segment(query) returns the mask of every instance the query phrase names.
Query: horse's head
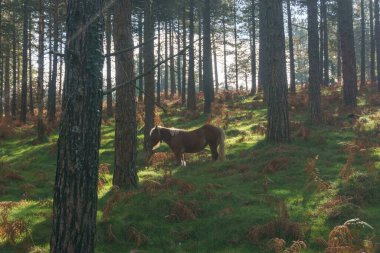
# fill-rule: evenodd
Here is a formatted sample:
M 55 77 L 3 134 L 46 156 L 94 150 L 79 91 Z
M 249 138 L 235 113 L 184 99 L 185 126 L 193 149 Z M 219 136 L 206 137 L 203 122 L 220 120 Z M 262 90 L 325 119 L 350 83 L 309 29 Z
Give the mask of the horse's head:
M 157 126 L 153 128 L 152 128 L 150 132 L 150 136 L 151 142 L 153 149 L 153 150 L 157 148 L 158 147 L 157 145 L 162 141 L 161 139 L 160 128 L 161 127 Z

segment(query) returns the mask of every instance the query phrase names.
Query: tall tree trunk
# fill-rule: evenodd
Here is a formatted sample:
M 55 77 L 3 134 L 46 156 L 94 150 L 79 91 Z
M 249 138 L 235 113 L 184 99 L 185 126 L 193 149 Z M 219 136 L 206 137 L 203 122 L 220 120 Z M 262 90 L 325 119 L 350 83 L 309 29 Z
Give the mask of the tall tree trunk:
M 204 83 L 203 70 L 203 66 L 202 47 L 202 40 L 200 39 L 202 35 L 202 13 L 200 9 L 199 8 L 198 15 L 199 13 L 198 20 L 198 33 L 199 37 L 198 46 L 199 57 L 198 64 L 198 74 L 199 92 L 203 92 L 204 90 Z
M 108 56 L 111 52 L 112 42 L 112 27 L 111 14 L 111 10 L 108 10 L 107 12 L 105 28 L 106 34 L 106 53 Z M 111 58 L 109 55 L 106 59 L 106 68 L 107 73 L 106 82 L 107 90 L 110 90 L 112 87 L 112 77 L 111 70 L 112 72 L 111 62 Z M 112 93 L 108 93 L 107 96 L 107 116 L 112 118 L 113 114 L 113 102 Z
M 227 43 L 226 38 L 226 22 L 224 14 L 222 19 L 223 31 L 223 47 L 224 65 L 224 80 L 225 90 L 228 90 L 228 84 L 227 67 L 227 51 L 226 47 Z
M 17 102 L 17 46 L 16 27 L 13 30 L 13 36 L 12 40 L 13 48 L 13 52 L 12 59 L 13 57 L 12 75 L 13 73 L 12 81 L 13 85 L 12 90 L 11 111 L 12 117 L 14 119 L 16 118 Z M 16 22 L 15 13 L 13 13 L 14 17 L 14 24 L 16 25 Z
M 182 72 L 182 105 L 185 105 L 186 103 L 186 84 L 187 86 L 186 77 L 187 74 L 186 69 L 187 61 L 186 57 L 187 53 L 186 50 L 185 50 L 183 55 Z M 183 17 L 182 21 L 183 29 L 183 49 L 187 48 L 186 47 L 187 45 L 187 41 L 186 22 L 186 4 L 184 4 L 183 8 Z
M 218 93 L 219 91 L 219 84 L 218 71 L 217 52 L 216 43 L 215 32 L 213 28 L 212 33 L 212 43 L 213 49 L 214 67 L 215 85 L 215 93 Z
M 53 209 L 53 231 L 50 243 L 50 253 L 72 252 L 91 253 L 95 252 L 96 219 L 98 198 L 97 193 L 101 118 L 102 104 L 102 71 L 104 59 L 102 55 L 103 47 L 103 21 L 99 14 L 103 6 L 103 0 L 68 0 L 67 19 L 67 38 L 66 55 L 65 59 L 66 65 L 65 85 L 64 89 L 62 118 L 60 126 L 60 134 L 58 142 L 58 152 Z
M 374 15 L 373 4 L 373 0 L 369 0 L 369 7 L 370 21 L 369 19 L 370 25 L 370 79 L 372 83 L 374 83 L 376 78 L 375 69 L 375 44 L 374 25 Z
M 319 68 L 319 72 L 318 70 L 319 78 L 319 84 L 325 86 L 324 80 L 323 76 L 324 76 L 323 70 L 324 54 L 324 48 L 323 44 L 324 40 L 323 25 L 324 27 L 323 12 L 323 1 L 325 0 L 320 0 L 319 27 L 319 37 L 318 35 L 319 43 L 319 51 L 318 49 L 319 54 L 318 59 L 319 57 L 319 64 L 318 62 Z M 317 20 L 318 18 L 318 13 L 317 15 Z M 310 0 L 313 1 L 315 0 Z
M 157 84 L 156 93 L 157 91 L 156 100 L 159 105 L 161 102 L 161 65 L 159 65 L 157 71 Z M 158 45 L 157 62 L 160 62 L 161 60 L 161 28 L 160 23 L 161 25 L 161 21 L 158 17 Z
M 167 60 L 165 63 L 165 82 L 164 87 L 165 99 L 168 99 L 169 97 L 169 66 Z M 168 57 L 168 29 L 167 25 L 168 21 L 166 19 L 165 21 L 165 59 L 169 58 Z
M 116 91 L 115 132 L 115 168 L 113 178 L 113 184 L 121 188 L 129 188 L 137 186 L 138 181 L 136 165 L 137 147 L 137 132 L 136 111 L 135 84 L 132 83 L 121 88 Z M 114 23 L 113 32 L 115 51 L 119 51 L 123 49 L 133 47 L 132 22 L 132 0 L 124 0 L 115 2 L 114 9 Z M 116 57 L 116 84 L 121 84 L 134 79 L 134 74 L 133 51 L 118 54 Z
M 27 103 L 27 81 L 28 59 L 28 21 L 29 17 L 28 10 L 29 1 L 28 0 L 24 0 L 23 5 L 23 37 L 22 66 L 22 76 L 21 97 L 21 103 L 20 120 L 21 122 L 26 123 Z
M 235 64 L 235 83 L 236 89 L 238 92 L 239 88 L 238 79 L 239 79 L 238 74 L 238 56 L 237 33 L 237 7 L 236 0 L 234 0 L 234 17 L 233 15 L 234 21 L 234 40 Z
M 140 12 L 138 15 L 138 36 L 139 44 L 140 46 L 143 42 L 143 12 Z M 139 68 L 138 67 L 139 72 L 139 76 L 140 75 L 144 73 L 143 53 L 143 49 L 145 46 L 143 47 L 139 47 L 139 60 L 138 64 Z M 144 78 L 140 78 L 138 81 L 138 88 L 139 86 L 138 93 L 138 98 L 141 103 L 143 100 L 143 92 L 144 82 Z
M 266 43 L 266 36 L 268 36 L 265 31 L 266 27 L 268 27 L 266 13 L 266 5 L 263 0 L 260 0 L 259 11 L 259 21 L 260 19 L 259 26 L 259 46 L 260 44 L 259 53 L 259 80 L 258 91 L 263 91 L 263 99 L 264 103 L 267 103 L 268 97 L 268 88 L 269 82 L 268 80 L 269 76 L 269 72 L 268 72 L 271 66 L 269 64 L 268 56 L 265 54 L 271 50 Z
M 154 127 L 155 107 L 155 72 L 151 71 L 145 78 L 145 84 L 144 82 L 145 92 L 145 97 L 144 101 L 145 107 L 145 116 L 144 139 L 144 149 L 147 161 L 152 155 L 152 149 L 153 147 L 150 138 L 150 130 Z M 151 0 L 145 0 L 144 7 L 144 41 L 147 41 L 154 37 L 154 32 L 153 9 L 152 11 L 153 1 Z M 144 46 L 144 69 L 148 70 L 152 68 L 154 64 L 154 41 L 149 42 L 149 43 Z
M 380 23 L 379 10 L 380 12 L 379 0 L 375 0 L 375 4 L 374 8 L 375 14 L 375 33 L 376 49 L 377 67 L 377 83 L 378 91 L 380 91 Z
M 190 1 L 189 23 L 189 56 L 188 87 L 188 101 L 187 108 L 194 111 L 196 110 L 196 106 L 195 87 L 195 83 L 194 66 L 195 68 L 194 61 L 194 0 L 188 0 Z
M 327 9 L 326 0 L 321 0 L 322 8 L 323 29 L 323 63 L 324 64 L 320 66 L 321 70 L 323 65 L 323 70 L 324 85 L 328 86 L 330 84 L 329 69 L 329 45 L 328 28 Z
M 203 60 L 204 64 L 203 66 L 204 88 L 205 101 L 204 106 L 204 113 L 211 113 L 212 94 L 213 86 L 213 73 L 212 62 L 211 39 L 211 27 L 210 22 L 211 24 L 210 15 L 210 0 L 205 0 L 204 8 L 203 13 Z
M 309 99 L 310 121 L 313 123 L 320 123 L 322 119 L 321 106 L 320 77 L 320 69 L 319 53 L 319 47 L 318 40 L 319 42 L 318 33 L 318 0 L 309 0 L 308 3 L 308 48 L 309 70 Z
M 180 96 L 182 95 L 181 80 L 181 57 L 177 57 L 177 74 L 176 72 L 177 80 L 177 85 L 178 95 Z M 181 38 L 180 23 L 180 18 L 178 18 L 177 33 L 177 51 L 179 52 L 181 47 L 180 38 Z M 177 13 L 180 13 L 180 9 L 179 12 Z
M 4 76 L 3 69 L 3 56 L 2 33 L 0 30 L 0 121 L 2 120 L 4 112 L 3 109 L 3 102 L 4 98 L 3 89 L 4 84 L 3 79 L 3 74 Z M 2 27 L 3 8 L 2 7 L 2 0 L 0 0 L 0 27 Z
M 49 80 L 48 101 L 48 122 L 51 124 L 55 122 L 56 120 L 56 91 L 57 75 L 58 61 L 58 57 L 55 53 L 52 57 L 53 57 L 52 70 L 51 79 Z M 54 0 L 53 19 L 53 51 L 56 52 L 58 51 L 58 41 L 59 37 L 58 30 L 58 25 L 59 0 Z
M 256 2 L 257 1 L 253 0 L 251 4 L 251 27 L 250 31 L 251 37 L 251 76 L 252 82 L 251 93 L 252 95 L 256 94 L 257 89 L 256 86 L 256 75 L 257 71 L 256 60 L 256 18 L 255 16 Z
M 38 31 L 39 35 L 38 44 L 38 69 L 37 92 L 38 113 L 37 134 L 37 140 L 41 142 L 46 140 L 46 138 L 43 120 L 43 109 L 44 101 L 43 103 L 44 91 L 44 35 L 45 29 L 44 10 L 44 5 L 43 0 L 39 0 L 39 14 Z
M 365 85 L 366 79 L 366 55 L 366 46 L 365 35 L 366 37 L 365 31 L 365 27 L 364 4 L 364 0 L 361 0 L 361 66 L 360 83 L 360 87 L 361 89 L 365 88 L 366 84 Z
M 283 17 L 282 0 L 260 0 L 260 11 L 261 34 L 263 41 L 267 46 L 263 47 L 265 51 L 264 53 L 267 57 L 267 63 L 269 67 L 269 73 L 274 73 L 266 77 L 268 94 L 268 112 L 267 117 L 268 123 L 267 140 L 271 142 L 288 142 L 290 138 L 287 93 L 286 73 L 285 50 L 285 39 Z
M 344 105 L 347 106 L 356 107 L 357 85 L 356 67 L 355 52 L 354 44 L 353 23 L 353 11 L 352 0 L 338 0 L 338 11 L 339 25 L 341 45 L 342 59 L 343 80 L 344 86 L 343 84 Z
M 175 74 L 174 59 L 175 58 L 171 58 L 170 61 L 170 97 L 173 98 L 176 92 Z M 171 20 L 170 23 L 169 34 L 170 32 L 170 56 L 173 56 L 174 54 L 174 37 L 173 33 L 174 31 L 173 24 L 173 20 Z
M 64 61 L 63 57 L 60 57 L 60 67 L 59 88 L 58 95 L 60 104 L 62 107 L 62 96 L 63 80 L 63 69 Z M 60 44 L 60 51 L 62 54 L 63 50 L 63 35 L 61 35 L 61 40 L 62 42 Z
M 11 115 L 10 108 L 10 49 L 8 44 L 5 49 L 5 66 L 4 73 L 5 71 L 4 82 L 4 96 L 3 94 L 4 100 L 4 115 L 6 119 L 10 119 Z
M 296 92 L 295 75 L 295 71 L 294 52 L 293 33 L 292 22 L 292 18 L 291 9 L 290 0 L 287 0 L 287 9 L 288 27 L 289 51 L 290 71 L 290 90 L 291 94 L 295 94 Z
M 34 116 L 34 107 L 33 88 L 33 82 L 32 63 L 32 15 L 30 11 L 29 20 L 29 41 L 28 45 L 29 55 L 28 59 L 29 61 L 29 109 L 31 116 Z
M 342 63 L 341 48 L 340 43 L 341 39 L 340 38 L 339 26 L 338 24 L 337 35 L 337 68 L 337 78 L 338 84 L 342 85 Z

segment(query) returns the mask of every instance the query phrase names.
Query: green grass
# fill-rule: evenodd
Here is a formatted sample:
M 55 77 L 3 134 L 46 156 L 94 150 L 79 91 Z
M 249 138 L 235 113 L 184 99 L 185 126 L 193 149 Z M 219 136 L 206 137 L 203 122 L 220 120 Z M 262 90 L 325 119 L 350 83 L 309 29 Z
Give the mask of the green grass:
M 112 120 L 102 126 L 102 139 L 100 153 L 101 164 L 111 164 L 111 173 L 100 176 L 105 184 L 99 192 L 99 203 L 96 248 L 96 252 L 130 252 L 133 248 L 148 252 L 269 252 L 266 246 L 267 238 L 258 244 L 251 243 L 247 236 L 250 229 L 255 226 L 264 224 L 277 217 L 276 203 L 273 199 L 282 199 L 286 204 L 291 221 L 301 223 L 305 232 L 305 241 L 309 247 L 305 252 L 324 252 L 324 249 L 315 243 L 315 238 L 322 237 L 327 240 L 329 231 L 336 225 L 342 224 L 346 219 L 358 217 L 366 221 L 376 229 L 380 228 L 380 200 L 362 204 L 358 210 L 343 212 L 341 216 L 332 218 L 325 212 L 316 211 L 336 195 L 342 182 L 338 175 L 346 161 L 348 156 L 344 149 L 345 145 L 354 141 L 359 136 L 355 123 L 350 121 L 345 113 L 336 113 L 339 126 L 319 125 L 307 125 L 306 107 L 291 111 L 291 120 L 301 122 L 312 133 L 304 139 L 296 136 L 298 132 L 293 132 L 292 142 L 288 144 L 276 145 L 266 143 L 263 135 L 255 134 L 252 130 L 255 125 L 265 124 L 266 110 L 260 105 L 252 104 L 252 97 L 236 96 L 233 102 L 228 102 L 228 126 L 225 130 L 227 138 L 226 142 L 227 158 L 225 162 L 211 162 L 209 150 L 188 157 L 188 167 L 179 167 L 171 163 L 159 168 L 145 166 L 142 151 L 142 134 L 140 130 L 138 163 L 140 182 L 140 188 L 124 195 L 113 207 L 109 217 L 103 220 L 103 209 L 112 195 L 112 177 L 114 124 Z M 55 174 L 57 132 L 50 136 L 50 142 L 38 145 L 34 144 L 34 129 L 30 126 L 19 130 L 15 135 L 0 141 L 0 201 L 22 202 L 10 212 L 10 219 L 22 219 L 28 226 L 28 234 L 19 238 L 14 245 L 0 241 L 0 252 L 47 252 L 50 234 L 52 199 Z M 171 108 L 167 115 L 161 113 L 161 118 L 165 125 L 181 128 L 196 128 L 207 122 L 209 115 L 203 115 L 193 120 L 188 120 L 179 108 Z M 320 178 L 332 186 L 329 190 L 321 192 L 312 187 L 306 188 L 308 177 L 304 169 L 308 159 L 318 156 L 317 166 Z M 361 110 L 360 119 L 365 119 L 360 135 L 375 136 L 377 128 L 376 122 L 380 117 L 380 108 L 370 106 L 370 110 Z M 193 186 L 189 191 L 182 192 L 180 187 L 173 186 L 151 192 L 144 190 L 147 183 L 152 181 L 164 183 L 163 177 L 170 169 L 172 177 Z M 371 158 L 365 157 L 359 151 L 353 162 L 353 166 L 356 171 L 366 172 L 366 163 L 369 158 L 379 167 L 380 157 L 380 147 L 378 139 L 374 139 L 374 146 L 366 148 Z M 185 203 L 188 207 L 193 206 L 197 218 L 186 220 L 177 220 L 172 218 L 173 206 L 179 202 Z M 267 163 L 279 157 L 288 159 L 287 169 L 270 174 L 266 174 L 262 172 Z M 141 238 L 147 238 L 146 242 L 138 246 L 135 240 L 131 240 L 131 229 L 139 232 Z M 6 178 L 10 171 L 20 176 L 17 180 Z M 360 100 L 361 109 L 367 107 L 364 95 Z M 338 104 L 330 104 L 329 111 L 337 111 Z M 169 152 L 167 146 L 162 144 L 158 151 Z M 290 244 L 294 238 L 284 238 Z M 108 235 L 111 226 L 113 236 Z M 269 183 L 267 189 L 262 185 Z M 221 124 L 226 125 L 226 119 Z M 284 235 L 279 231 L 279 237 Z

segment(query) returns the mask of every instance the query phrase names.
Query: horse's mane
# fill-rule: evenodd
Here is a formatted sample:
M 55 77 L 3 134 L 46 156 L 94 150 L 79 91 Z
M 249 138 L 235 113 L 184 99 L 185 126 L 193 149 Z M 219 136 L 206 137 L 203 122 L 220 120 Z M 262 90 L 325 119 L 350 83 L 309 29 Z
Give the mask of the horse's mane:
M 185 132 L 187 131 L 183 129 L 173 128 L 168 128 L 160 126 L 159 127 L 160 130 L 165 130 L 169 131 L 169 132 L 171 136 L 175 136 L 179 134 L 180 133 Z

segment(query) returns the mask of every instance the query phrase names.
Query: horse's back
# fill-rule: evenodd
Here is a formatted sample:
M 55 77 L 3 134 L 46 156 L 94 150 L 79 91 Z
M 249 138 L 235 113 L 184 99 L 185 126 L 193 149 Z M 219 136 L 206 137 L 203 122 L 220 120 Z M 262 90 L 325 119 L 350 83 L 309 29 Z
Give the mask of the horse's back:
M 209 124 L 206 124 L 200 128 L 205 132 L 205 137 L 208 142 L 212 142 L 216 141 L 219 137 L 220 135 L 220 128 L 217 127 Z

